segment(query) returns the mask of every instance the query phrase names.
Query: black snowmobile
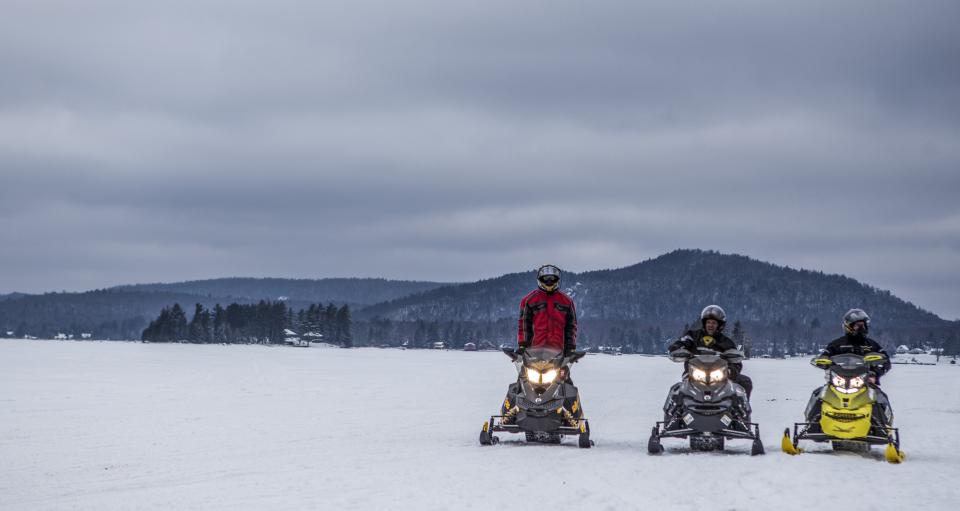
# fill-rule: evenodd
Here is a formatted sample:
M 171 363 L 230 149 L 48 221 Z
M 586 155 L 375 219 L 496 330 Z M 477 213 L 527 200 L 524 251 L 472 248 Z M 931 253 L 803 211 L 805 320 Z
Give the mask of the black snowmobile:
M 826 358 L 816 357 L 811 360 L 811 364 L 826 371 L 827 384 L 814 390 L 805 411 L 806 422 L 794 424 L 792 440 L 789 427 L 785 429 L 781 444 L 782 450 L 788 454 L 795 455 L 804 451 L 799 447 L 800 440 L 810 440 L 816 442 L 831 442 L 833 449 L 841 451 L 868 452 L 872 445 L 886 445 L 885 458 L 889 463 L 901 463 L 906 456 L 900 449 L 899 429 L 893 426 L 893 412 L 887 397 L 871 380 L 875 366 L 885 364 L 887 357 L 879 353 L 869 353 L 863 356 L 855 354 L 841 354 Z
M 563 374 L 567 373 L 569 365 L 581 359 L 586 353 L 578 351 L 565 356 L 563 352 L 552 348 L 529 349 L 519 354 L 511 348 L 502 348 L 503 352 L 514 362 L 519 374 L 518 382 L 510 385 L 499 415 L 491 416 L 490 420 L 484 423 L 479 437 L 480 445 L 498 444 L 499 439 L 494 432 L 524 433 L 528 442 L 560 443 L 563 436 L 577 435 L 579 447 L 588 448 L 592 446 L 588 421 L 584 418 L 578 390 Z
M 664 407 L 664 420 L 655 424 L 648 442 L 648 453 L 659 454 L 663 452 L 662 438 L 689 438 L 690 450 L 701 451 L 723 450 L 726 439 L 753 440 L 751 455 L 764 454 L 764 447 L 759 437 L 759 425 L 750 421 L 751 409 L 745 390 L 739 385 L 729 379 L 728 363 L 740 362 L 743 358 L 742 353 L 732 349 L 720 353 L 706 348 L 698 348 L 696 354 L 682 348 L 671 353 L 671 359 L 675 362 L 683 362 L 687 365 L 682 381 L 671 386 Z

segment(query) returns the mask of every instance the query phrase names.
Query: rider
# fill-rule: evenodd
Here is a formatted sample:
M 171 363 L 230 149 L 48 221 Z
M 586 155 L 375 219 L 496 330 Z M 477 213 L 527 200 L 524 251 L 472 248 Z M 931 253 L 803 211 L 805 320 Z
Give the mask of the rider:
M 526 349 L 551 348 L 569 355 L 576 350 L 577 324 L 576 312 L 573 300 L 560 289 L 561 271 L 557 266 L 547 264 L 540 267 L 537 272 L 537 282 L 538 288 L 527 294 L 521 301 L 518 328 L 518 346 L 516 353 L 522 355 Z M 519 382 L 510 386 L 507 400 L 502 407 L 501 414 L 507 413 L 509 397 L 518 393 Z M 569 384 L 573 385 L 568 367 L 562 367 L 559 376 Z M 578 401 L 576 406 L 571 411 L 578 420 L 584 414 Z
M 879 388 L 880 382 L 880 377 L 892 369 L 888 353 L 874 340 L 867 337 L 870 319 L 866 312 L 858 308 L 854 308 L 845 313 L 842 319 L 844 335 L 828 344 L 814 362 L 819 368 L 828 369 L 832 363 L 830 357 L 841 354 L 854 354 L 863 356 L 869 353 L 878 353 L 884 355 L 884 362 L 878 366 L 874 366 L 873 373 L 869 380 L 871 384 L 875 385 L 878 392 L 877 399 L 877 404 L 881 409 L 888 425 L 893 423 L 893 413 L 887 395 Z M 820 414 L 822 402 L 818 398 L 821 388 L 814 391 L 806 412 L 808 422 L 817 422 Z
M 830 367 L 829 357 L 840 354 L 854 353 L 861 356 L 870 353 L 878 353 L 884 355 L 885 360 L 881 366 L 874 369 L 875 375 L 871 382 L 880 385 L 880 377 L 891 369 L 888 353 L 874 340 L 867 337 L 870 319 L 866 312 L 858 308 L 850 309 L 843 317 L 842 322 L 845 335 L 829 343 L 816 360 L 817 366 Z
M 682 348 L 692 352 L 697 348 L 702 347 L 721 352 L 732 349 L 737 349 L 735 342 L 721 332 L 726 324 L 726 315 L 723 309 L 717 305 L 709 305 L 701 311 L 701 329 L 695 330 L 688 330 L 683 336 L 668 347 L 668 351 L 672 352 Z M 730 375 L 730 379 L 744 388 L 747 394 L 748 401 L 752 390 L 752 380 L 745 375 L 741 374 L 743 363 L 737 362 L 728 364 Z
M 569 354 L 576 349 L 577 321 L 575 306 L 571 298 L 559 289 L 561 274 L 560 269 L 553 265 L 540 266 L 537 272 L 537 282 L 538 288 L 526 295 L 521 301 L 518 328 L 518 351 L 522 352 L 528 348 L 551 347 Z

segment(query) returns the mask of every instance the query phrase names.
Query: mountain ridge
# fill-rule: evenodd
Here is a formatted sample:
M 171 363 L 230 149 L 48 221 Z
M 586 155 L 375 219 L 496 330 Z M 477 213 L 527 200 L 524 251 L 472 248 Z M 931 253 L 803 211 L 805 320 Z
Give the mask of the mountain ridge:
M 894 332 L 899 339 L 910 336 L 910 330 L 956 328 L 960 323 L 950 322 L 888 292 L 842 275 L 778 265 L 742 255 L 695 249 L 679 249 L 620 268 L 564 273 L 563 286 L 574 298 L 587 338 L 616 338 L 612 330 L 663 329 L 669 333 L 696 322 L 701 307 L 716 302 L 726 309 L 731 322 L 742 321 L 756 336 L 791 336 L 799 339 L 819 333 L 821 325 L 834 329 L 847 308 L 862 307 L 873 316 L 875 331 Z M 282 300 L 292 309 L 305 308 L 311 303 L 333 303 L 350 306 L 357 322 L 459 322 L 491 338 L 506 339 L 515 334 L 518 301 L 535 286 L 534 271 L 510 273 L 463 284 L 420 281 L 396 281 L 379 278 L 295 279 L 238 277 L 165 283 L 124 285 L 81 293 L 52 293 L 0 299 L 0 329 L 47 336 L 60 331 L 94 330 L 112 338 L 137 338 L 141 328 L 163 308 L 177 302 L 189 311 L 195 302 L 205 305 Z M 374 336 L 360 333 L 359 340 Z

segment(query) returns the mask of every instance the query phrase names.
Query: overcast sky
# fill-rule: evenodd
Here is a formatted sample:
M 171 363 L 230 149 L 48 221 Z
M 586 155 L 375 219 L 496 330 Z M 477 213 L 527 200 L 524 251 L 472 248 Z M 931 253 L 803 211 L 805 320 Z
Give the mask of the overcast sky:
M 449 281 L 475 280 L 552 263 L 577 271 L 626 266 L 677 248 L 716 249 L 787 265 L 850 275 L 952 320 L 960 314 L 960 1 L 542 1 L 166 1 L 162 2 L 1 0 L 0 35 L 0 293 L 91 289 L 119 284 L 240 276 L 304 277 L 362 276 Z

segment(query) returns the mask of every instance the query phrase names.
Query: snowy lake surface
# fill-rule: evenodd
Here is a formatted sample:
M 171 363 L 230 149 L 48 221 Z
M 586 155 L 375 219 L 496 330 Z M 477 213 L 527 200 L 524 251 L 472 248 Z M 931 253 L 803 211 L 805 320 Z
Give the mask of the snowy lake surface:
M 558 445 L 525 444 L 519 436 L 500 433 L 502 444 L 482 448 L 476 440 L 483 421 L 497 411 L 507 386 L 517 376 L 507 357 L 498 352 L 410 351 L 391 349 L 300 349 L 282 347 L 0 340 L 0 510 L 260 509 L 372 509 L 441 510 L 452 509 L 690 509 L 954 509 L 960 499 L 960 366 L 897 365 L 882 382 L 891 398 L 907 459 L 901 466 L 884 463 L 879 447 L 869 455 L 830 452 L 828 445 L 805 443 L 810 452 L 793 458 L 779 451 L 782 429 L 800 419 L 810 391 L 824 382 L 822 374 L 803 359 L 745 361 L 745 372 L 754 379 L 754 420 L 759 423 L 768 454 L 751 458 L 747 441 L 729 441 L 725 453 L 690 453 L 682 440 L 665 440 L 666 453 L 656 457 L 646 454 L 646 442 L 669 388 L 682 369 L 664 357 L 590 355 L 572 368 L 597 446 L 579 450 L 573 437 Z

